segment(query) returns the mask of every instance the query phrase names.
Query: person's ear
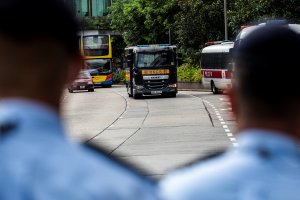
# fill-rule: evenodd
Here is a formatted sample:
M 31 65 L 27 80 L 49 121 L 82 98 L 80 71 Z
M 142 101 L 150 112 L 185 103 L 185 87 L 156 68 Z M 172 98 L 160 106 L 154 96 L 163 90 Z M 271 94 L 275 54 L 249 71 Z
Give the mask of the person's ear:
M 67 77 L 66 84 L 70 84 L 77 78 L 80 71 L 81 70 L 83 69 L 83 60 L 82 58 L 78 56 L 78 57 L 72 59 L 69 63 L 67 74 Z

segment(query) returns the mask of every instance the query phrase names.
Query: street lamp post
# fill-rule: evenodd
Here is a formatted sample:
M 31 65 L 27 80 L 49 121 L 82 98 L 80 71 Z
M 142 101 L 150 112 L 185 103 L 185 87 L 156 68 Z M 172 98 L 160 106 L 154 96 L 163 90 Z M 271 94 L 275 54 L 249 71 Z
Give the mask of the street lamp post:
M 225 40 L 228 40 L 228 29 L 227 20 L 228 22 L 227 17 L 227 0 L 224 0 L 224 18 L 225 32 Z

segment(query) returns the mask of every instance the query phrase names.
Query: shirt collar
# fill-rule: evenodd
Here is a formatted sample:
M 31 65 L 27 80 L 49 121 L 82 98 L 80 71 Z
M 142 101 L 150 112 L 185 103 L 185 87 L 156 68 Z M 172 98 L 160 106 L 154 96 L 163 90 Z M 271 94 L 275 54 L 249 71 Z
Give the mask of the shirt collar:
M 59 132 L 59 133 L 63 132 L 63 126 L 61 122 L 59 114 L 52 108 L 40 103 L 33 101 L 29 100 L 15 99 L 5 99 L 0 101 L 0 124 L 10 123 L 14 123 L 18 125 L 18 129 L 29 130 L 25 132 L 29 134 L 36 132 L 34 131 L 28 131 L 35 129 L 46 130 L 55 133 Z M 24 132 L 26 131 L 21 131 Z
M 240 147 L 240 149 L 266 149 L 269 151 L 277 153 L 299 153 L 299 145 L 296 140 L 288 136 L 284 133 L 277 131 L 273 131 L 257 129 L 252 129 L 241 132 L 239 135 L 238 140 Z

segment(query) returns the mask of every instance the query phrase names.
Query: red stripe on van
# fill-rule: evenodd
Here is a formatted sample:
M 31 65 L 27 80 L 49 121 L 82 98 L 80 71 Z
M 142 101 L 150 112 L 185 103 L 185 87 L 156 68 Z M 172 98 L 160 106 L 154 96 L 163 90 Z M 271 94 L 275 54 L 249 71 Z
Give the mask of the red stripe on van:
M 202 70 L 202 76 L 205 78 L 222 78 L 222 71 L 220 70 L 221 71 L 211 70 Z

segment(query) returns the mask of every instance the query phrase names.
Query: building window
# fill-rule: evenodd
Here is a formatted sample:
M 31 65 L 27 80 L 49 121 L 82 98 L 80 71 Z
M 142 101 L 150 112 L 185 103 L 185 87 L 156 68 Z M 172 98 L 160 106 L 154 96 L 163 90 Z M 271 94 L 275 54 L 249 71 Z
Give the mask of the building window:
M 111 0 L 74 0 L 74 5 L 77 15 L 80 16 L 84 17 L 85 16 L 103 16 L 107 15 L 108 11 L 108 7 L 111 6 Z

